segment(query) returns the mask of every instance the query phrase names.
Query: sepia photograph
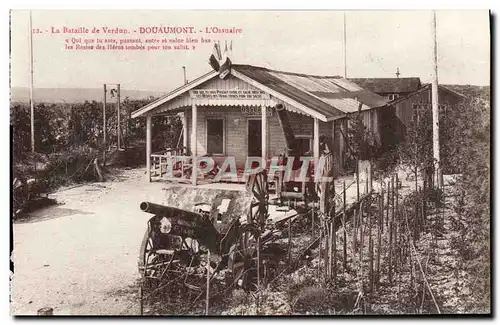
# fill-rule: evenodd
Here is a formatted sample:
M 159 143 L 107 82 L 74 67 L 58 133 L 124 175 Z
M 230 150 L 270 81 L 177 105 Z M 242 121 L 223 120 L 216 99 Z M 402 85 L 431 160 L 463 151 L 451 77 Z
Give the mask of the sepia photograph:
M 11 178 L 9 310 L 11 316 L 295 316 L 492 315 L 491 256 L 491 34 L 493 14 L 486 10 L 41 10 L 10 10 L 10 138 Z

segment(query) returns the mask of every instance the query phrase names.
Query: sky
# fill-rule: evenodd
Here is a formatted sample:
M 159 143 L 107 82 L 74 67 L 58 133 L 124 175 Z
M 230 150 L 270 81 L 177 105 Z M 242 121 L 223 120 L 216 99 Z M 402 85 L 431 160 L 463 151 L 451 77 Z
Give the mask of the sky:
M 44 31 L 65 26 L 72 28 L 102 26 L 137 29 L 141 26 L 194 26 L 197 31 L 206 27 L 240 28 L 244 31 L 238 35 L 217 34 L 212 38 L 222 42 L 233 41 L 233 63 L 257 65 L 277 70 L 319 75 L 344 75 L 343 39 L 344 11 L 186 11 L 88 10 L 84 11 L 36 10 L 32 12 L 33 27 Z M 209 71 L 208 58 L 212 52 L 213 44 L 198 44 L 195 51 L 69 51 L 64 49 L 64 40 L 72 35 L 43 33 L 33 35 L 34 71 L 34 86 L 41 88 L 101 88 L 103 83 L 120 83 L 124 89 L 146 90 L 166 92 L 181 85 L 183 81 L 182 66 L 186 66 L 188 80 L 192 80 Z M 402 77 L 420 77 L 423 82 L 430 82 L 432 75 L 432 48 L 431 11 L 346 11 L 347 77 L 394 77 L 398 67 Z M 440 84 L 490 85 L 490 39 L 488 11 L 455 11 L 437 11 L 438 73 Z M 29 87 L 29 11 L 11 11 L 11 87 Z

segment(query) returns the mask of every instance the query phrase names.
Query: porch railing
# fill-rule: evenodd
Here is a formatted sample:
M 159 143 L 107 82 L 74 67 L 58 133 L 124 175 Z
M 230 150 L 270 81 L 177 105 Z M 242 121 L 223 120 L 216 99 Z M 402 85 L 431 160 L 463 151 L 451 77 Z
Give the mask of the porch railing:
M 192 163 L 193 160 L 191 156 L 186 155 L 187 151 L 186 147 L 179 147 L 177 148 L 169 148 L 163 151 L 152 153 L 150 157 L 151 161 L 151 177 L 171 181 L 184 182 L 188 183 L 191 179 Z

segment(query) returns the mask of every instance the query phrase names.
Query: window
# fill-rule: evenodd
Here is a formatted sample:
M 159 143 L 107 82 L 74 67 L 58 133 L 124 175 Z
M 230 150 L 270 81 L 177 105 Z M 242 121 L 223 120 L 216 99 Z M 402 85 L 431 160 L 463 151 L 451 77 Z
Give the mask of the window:
M 388 98 L 390 101 L 397 99 L 399 96 L 399 94 L 390 94 L 389 93 Z
M 221 118 L 212 118 L 207 120 L 207 153 L 214 154 L 224 154 L 224 120 Z

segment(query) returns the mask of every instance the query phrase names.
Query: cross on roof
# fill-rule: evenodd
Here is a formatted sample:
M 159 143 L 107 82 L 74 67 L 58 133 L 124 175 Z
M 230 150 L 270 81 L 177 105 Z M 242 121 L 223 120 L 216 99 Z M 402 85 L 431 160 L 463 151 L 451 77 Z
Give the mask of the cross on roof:
M 399 67 L 397 67 L 397 70 L 396 75 L 398 79 L 400 75 Z

